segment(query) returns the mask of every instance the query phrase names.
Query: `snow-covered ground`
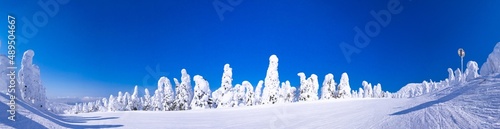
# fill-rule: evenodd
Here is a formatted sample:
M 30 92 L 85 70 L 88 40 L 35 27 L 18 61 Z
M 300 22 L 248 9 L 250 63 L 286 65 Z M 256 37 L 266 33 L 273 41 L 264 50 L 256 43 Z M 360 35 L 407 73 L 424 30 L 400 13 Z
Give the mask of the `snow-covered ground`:
M 304 102 L 234 108 L 180 111 L 141 111 L 107 112 L 72 114 L 58 116 L 45 113 L 20 102 L 18 106 L 18 117 L 16 122 L 11 122 L 2 114 L 0 128 L 98 128 L 116 127 L 123 128 L 142 128 L 146 126 L 150 128 L 500 128 L 500 75 L 492 75 L 477 78 L 463 84 L 452 85 L 419 97 L 402 99 L 386 98 L 377 99 L 373 98 L 321 100 L 310 102 Z M 0 99 L 0 110 L 7 110 L 6 96 L 2 95 Z

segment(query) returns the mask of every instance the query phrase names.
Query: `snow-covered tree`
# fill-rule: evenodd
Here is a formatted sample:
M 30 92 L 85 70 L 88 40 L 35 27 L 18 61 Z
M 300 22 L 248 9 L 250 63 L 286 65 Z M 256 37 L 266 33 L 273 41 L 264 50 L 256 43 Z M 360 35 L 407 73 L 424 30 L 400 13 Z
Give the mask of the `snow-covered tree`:
M 244 99 L 245 97 L 245 102 L 246 102 L 245 106 L 253 106 L 255 103 L 255 96 L 252 84 L 251 83 L 247 81 L 243 81 L 242 83 L 242 87 L 244 87 L 246 91 L 245 95 Z
M 296 94 L 295 96 L 296 91 L 297 91 L 295 87 L 292 87 L 289 81 L 287 80 L 285 83 L 285 91 L 286 95 L 285 98 L 285 102 L 289 103 L 297 101 L 295 99 Z
M 261 99 L 262 89 L 264 82 L 263 80 L 260 80 L 257 85 L 255 91 L 255 97 L 254 95 L 255 99 L 255 105 L 260 105 L 262 103 Z
M 143 97 L 144 99 L 142 103 L 143 107 L 142 106 L 142 110 L 147 111 L 152 110 L 151 99 L 151 97 L 148 89 L 146 87 L 145 89 L 145 93 Z
M 123 101 L 125 106 L 124 107 L 123 111 L 130 111 L 131 109 L 131 102 L 132 104 L 130 94 L 127 92 L 126 91 L 123 98 L 124 100 Z
M 158 89 L 156 90 L 155 91 L 155 95 L 151 98 L 151 102 L 152 110 L 155 111 L 161 111 L 163 110 L 163 106 L 162 102 L 163 98 L 162 93 L 164 92 L 162 92 Z
M 269 65 L 264 83 L 265 87 L 264 86 L 264 91 L 262 97 L 262 104 L 273 104 L 277 102 L 278 100 L 278 93 L 280 81 L 279 80 L 278 65 L 278 61 L 279 61 L 276 55 L 271 55 L 269 59 Z
M 299 101 L 313 101 L 318 100 L 318 88 L 319 86 L 318 79 L 317 75 L 313 74 L 306 80 L 305 79 L 305 74 L 301 72 L 302 73 L 298 73 L 298 75 L 300 78 L 301 85 L 300 88 L 300 92 Z
M 245 92 L 246 88 L 243 86 L 238 84 L 236 84 L 240 86 L 236 87 L 235 88 L 236 98 L 235 100 L 239 103 L 236 105 L 240 106 L 244 106 L 246 105 Z
M 133 110 L 138 110 L 142 109 L 142 103 L 140 103 L 140 99 L 138 93 L 138 88 L 137 84 L 134 88 L 134 91 L 132 95 L 131 96 L 129 106 L 130 104 L 130 109 Z
M 123 104 L 125 104 L 124 100 L 125 100 L 123 95 L 121 91 L 119 91 L 118 94 L 117 98 L 116 96 L 115 106 L 113 106 L 117 109 L 115 110 L 122 111 L 126 108 L 123 108 L 126 106 Z
M 346 98 L 351 97 L 351 92 L 350 94 L 351 89 L 349 83 L 349 81 L 348 74 L 344 72 L 341 76 L 340 82 L 338 86 L 339 98 Z
M 365 90 L 364 92 L 363 88 L 360 87 L 358 90 L 358 98 L 363 98 L 364 96 Z
M 231 104 L 233 94 L 231 92 L 230 94 L 232 87 L 232 69 L 229 64 L 225 64 L 224 67 L 224 71 L 222 77 L 221 83 L 221 87 L 212 93 L 213 101 L 214 101 L 216 106 L 213 106 L 218 108 L 221 107 L 229 107 L 230 102 Z
M 195 80 L 194 95 L 193 99 L 191 102 L 191 107 L 193 110 L 200 109 L 206 109 L 210 108 L 209 101 L 211 91 L 210 90 L 208 81 L 206 81 L 203 77 L 199 75 L 195 75 L 193 78 L 194 82 Z
M 382 88 L 380 83 L 378 83 L 374 86 L 373 93 L 374 91 L 373 95 L 374 93 L 374 98 L 379 98 L 383 97 L 383 93 Z
M 19 70 L 18 77 L 18 86 L 16 86 L 16 90 L 21 94 L 15 94 L 19 96 L 18 97 L 37 108 L 42 109 L 47 109 L 46 104 L 47 99 L 45 87 L 42 84 L 42 82 L 40 76 L 40 71 L 39 67 L 31 62 L 33 61 L 34 51 L 32 50 L 27 50 L 23 55 L 21 63 L 21 69 Z
M 336 82 L 334 80 L 334 75 L 330 73 L 326 75 L 324 81 L 323 80 L 321 99 L 330 99 L 335 97 L 335 94 L 334 94 L 336 90 Z
M 110 95 L 109 99 L 108 100 L 108 104 L 107 108 L 108 106 L 108 111 L 116 111 L 117 110 L 116 106 L 115 102 L 116 104 L 116 99 L 112 96 L 114 95 Z
M 234 88 L 231 90 L 233 97 L 230 105 L 232 105 L 229 107 L 234 107 L 241 106 L 243 105 L 244 101 L 243 103 L 243 98 L 244 96 L 243 97 L 241 93 L 240 94 L 240 89 L 243 87 L 239 84 L 236 84 Z M 243 95 L 244 95 L 244 90 L 242 91 L 243 93 Z M 240 105 L 241 103 L 242 105 Z
M 466 80 L 468 81 L 476 78 L 479 77 L 478 70 L 479 70 L 478 65 L 475 61 L 469 61 L 467 64 L 467 69 L 465 71 Z
M 462 73 L 460 69 L 457 68 L 455 71 L 455 76 L 456 82 L 461 83 L 465 81 L 465 78 L 464 78 Z
M 363 81 L 362 84 L 364 92 L 364 98 L 371 98 L 373 97 L 373 93 L 372 84 L 367 82 L 368 81 Z
M 106 98 L 102 98 L 102 105 L 100 105 L 99 110 L 99 112 L 106 112 L 108 108 L 108 100 Z
M 177 110 L 188 110 L 190 109 L 189 105 L 191 100 L 189 100 L 191 94 L 189 90 L 192 88 L 188 88 L 191 86 L 190 81 L 190 77 L 186 70 L 182 68 L 181 73 L 181 82 L 179 86 L 177 87 L 176 88 L 176 99 L 174 102 L 174 104 Z M 174 82 L 176 80 L 178 80 L 174 78 Z
M 158 81 L 158 87 L 163 87 L 163 92 L 161 93 L 163 97 L 161 100 L 162 105 L 163 107 L 161 108 L 165 111 L 170 111 L 175 109 L 173 103 L 175 101 L 175 97 L 171 82 L 170 81 L 167 77 L 161 77 Z M 159 92 L 161 92 L 160 90 Z
M 451 81 L 455 81 L 455 76 L 452 69 L 450 68 L 447 69 L 447 70 L 449 74 L 448 78 L 450 82 Z
M 500 42 L 498 42 L 495 46 L 492 53 L 490 53 L 486 61 L 481 67 L 480 74 L 483 75 L 488 75 L 498 73 L 500 73 Z

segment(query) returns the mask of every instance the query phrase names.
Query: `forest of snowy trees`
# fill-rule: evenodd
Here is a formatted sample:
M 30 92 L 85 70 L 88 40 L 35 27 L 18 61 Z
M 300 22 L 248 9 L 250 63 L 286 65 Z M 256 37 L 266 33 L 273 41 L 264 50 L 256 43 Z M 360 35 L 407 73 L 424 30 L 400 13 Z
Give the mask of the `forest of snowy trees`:
M 308 78 L 304 72 L 297 73 L 300 83 L 299 89 L 291 85 L 288 80 L 283 82 L 279 81 L 278 66 L 278 57 L 272 54 L 269 59 L 269 65 L 266 76 L 264 80 L 260 80 L 255 87 L 248 81 L 244 81 L 239 84 L 233 84 L 231 64 L 224 65 L 220 88 L 212 92 L 210 88 L 209 82 L 200 75 L 193 76 L 194 86 L 191 86 L 191 78 L 186 69 L 181 69 L 181 74 L 180 83 L 177 78 L 173 78 L 173 86 L 170 79 L 166 77 L 161 77 L 158 81 L 158 86 L 153 95 L 147 88 L 143 90 L 143 96 L 139 96 L 139 91 L 138 86 L 135 86 L 132 94 L 125 92 L 118 92 L 116 96 L 112 95 L 107 98 L 86 103 L 77 103 L 66 113 L 83 113 L 94 112 L 117 111 L 135 111 L 139 110 L 146 111 L 166 111 L 189 110 L 195 110 L 217 108 L 227 108 L 236 107 L 298 102 L 346 98 L 387 98 L 392 97 L 391 93 L 382 91 L 382 86 L 378 83 L 372 87 L 372 84 L 365 81 L 361 82 L 362 86 L 357 90 L 351 90 L 348 73 L 342 73 L 339 83 L 337 84 L 332 73 L 327 74 L 320 88 L 318 77 L 316 74 L 311 74 Z M 321 90 L 321 95 L 317 94 Z
M 70 109 L 64 109 L 48 104 L 45 90 L 40 77 L 40 70 L 37 65 L 33 64 L 34 51 L 28 50 L 23 55 L 18 76 L 18 84 L 16 87 L 16 97 L 39 109 L 60 113 L 64 110 L 65 113 L 77 113 L 119 111 L 163 111 L 194 110 L 218 108 L 224 108 L 298 102 L 348 98 L 401 98 L 414 97 L 438 90 L 443 87 L 458 83 L 463 83 L 469 80 L 479 77 L 479 68 L 477 63 L 473 61 L 469 61 L 464 72 L 459 69 L 454 70 L 448 69 L 449 76 L 444 80 L 437 82 L 431 80 L 420 83 L 411 83 L 400 89 L 397 93 L 383 92 L 381 83 L 373 84 L 363 80 L 360 84 L 360 87 L 356 90 L 351 89 L 349 78 L 347 73 L 342 73 L 338 84 L 335 80 L 334 75 L 330 73 L 326 74 L 320 88 L 318 75 L 312 73 L 308 78 L 304 72 L 297 73 L 300 84 L 299 86 L 292 86 L 288 80 L 284 81 L 279 81 L 278 66 L 278 59 L 276 55 L 271 55 L 269 59 L 269 65 L 265 79 L 259 81 L 256 86 L 252 85 L 250 81 L 244 81 L 239 84 L 233 85 L 232 72 L 232 67 L 228 64 L 224 64 L 220 87 L 214 91 L 211 92 L 209 82 L 200 75 L 193 76 L 194 86 L 192 86 L 191 77 L 185 68 L 181 70 L 180 82 L 177 78 L 170 79 L 166 77 L 162 77 L 158 80 L 157 87 L 152 94 L 148 88 L 141 91 L 136 85 L 131 95 L 129 92 L 118 92 L 114 95 L 94 101 L 85 103 L 77 103 Z M 486 74 L 493 73 L 500 71 L 497 64 L 500 62 L 500 45 L 497 44 L 494 51 L 490 56 L 485 64 L 481 67 L 481 71 Z M 6 56 L 0 56 L 0 69 L 5 73 Z M 8 79 L 6 76 L 0 76 L 2 83 L 7 83 Z

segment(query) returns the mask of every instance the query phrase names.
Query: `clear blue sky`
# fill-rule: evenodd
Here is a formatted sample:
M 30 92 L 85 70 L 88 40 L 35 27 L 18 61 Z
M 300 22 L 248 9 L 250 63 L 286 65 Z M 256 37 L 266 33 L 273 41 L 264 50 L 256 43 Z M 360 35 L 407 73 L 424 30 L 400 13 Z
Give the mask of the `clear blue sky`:
M 400 0 L 401 13 L 391 15 L 391 21 L 386 27 L 382 27 L 379 34 L 371 38 L 369 45 L 359 49 L 360 53 L 351 55 L 351 62 L 347 61 L 339 46 L 342 41 L 354 46 L 353 39 L 357 33 L 352 29 L 357 26 L 364 30 L 366 24 L 375 20 L 370 11 L 387 10 L 388 0 L 366 1 L 354 0 L 333 0 L 301 1 L 279 0 L 275 1 L 259 0 L 244 0 L 239 4 L 231 5 L 223 0 L 221 2 L 229 5 L 234 10 L 225 12 L 222 22 L 213 5 L 214 0 L 191 0 L 171 1 L 153 0 L 145 1 L 133 0 L 109 1 L 91 0 L 79 1 L 73 0 L 58 6 L 59 10 L 52 16 L 48 15 L 36 1 L 25 1 L 5 0 L 0 2 L 0 11 L 5 20 L 0 20 L 0 30 L 5 31 L 1 37 L 3 43 L 0 52 L 6 53 L 7 13 L 17 17 L 17 37 L 27 37 L 22 27 L 33 21 L 33 16 L 47 16 L 47 22 L 43 23 L 43 17 L 37 17 L 40 22 L 36 34 L 23 43 L 18 40 L 17 49 L 20 54 L 27 49 L 33 49 L 35 53 L 34 63 L 40 66 L 43 82 L 49 96 L 108 96 L 119 91 L 132 91 L 134 85 L 154 91 L 158 77 L 180 78 L 180 70 L 185 67 L 191 76 L 198 74 L 209 80 L 212 91 L 219 88 L 224 64 L 229 63 L 233 68 L 233 85 L 248 79 L 255 87 L 258 81 L 265 78 L 269 56 L 274 53 L 280 58 L 279 65 L 280 81 L 290 80 L 293 86 L 299 87 L 298 72 L 305 72 L 308 76 L 313 73 L 318 75 L 321 83 L 326 73 L 333 73 L 338 83 L 342 72 L 348 72 L 352 89 L 357 89 L 363 80 L 373 83 L 381 83 L 383 90 L 394 92 L 410 82 L 420 82 L 424 80 L 440 80 L 447 77 L 447 67 L 455 69 L 460 67 L 457 49 L 461 47 L 466 51 L 465 61 L 474 60 L 482 65 L 495 44 L 500 41 L 500 12 L 498 8 L 500 1 L 491 0 L 483 1 L 464 0 L 456 1 Z M 147 67 L 155 71 L 158 65 L 160 75 L 149 74 Z M 22 21 L 24 16 L 28 22 Z

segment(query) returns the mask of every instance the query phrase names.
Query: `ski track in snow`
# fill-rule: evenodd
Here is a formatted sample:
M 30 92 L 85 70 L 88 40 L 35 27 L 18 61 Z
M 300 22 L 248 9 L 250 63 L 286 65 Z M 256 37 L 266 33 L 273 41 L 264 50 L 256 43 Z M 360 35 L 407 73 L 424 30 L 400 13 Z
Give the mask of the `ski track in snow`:
M 165 128 L 232 128 L 247 129 L 260 128 L 264 129 L 285 128 L 323 128 L 327 129 L 336 128 L 462 128 L 500 128 L 500 75 L 493 77 L 480 77 L 461 85 L 454 85 L 414 98 L 397 99 L 387 98 L 375 99 L 371 98 L 355 99 L 338 99 L 268 105 L 263 105 L 247 107 L 212 109 L 205 110 L 171 111 L 162 112 L 146 111 L 104 112 L 57 115 L 38 110 L 25 103 L 17 101 L 17 122 L 12 122 L 6 118 L 8 114 L 1 113 L 0 128 L 112 128 L 116 127 L 121 128 Z M 8 100 L 6 95 L 2 94 L 0 98 L 0 110 L 6 111 L 8 107 L 6 103 Z

